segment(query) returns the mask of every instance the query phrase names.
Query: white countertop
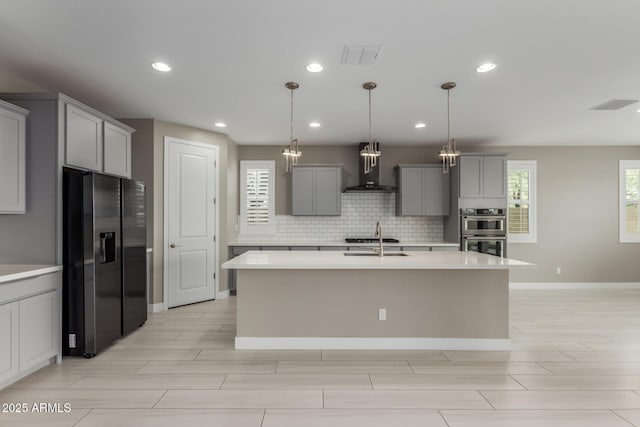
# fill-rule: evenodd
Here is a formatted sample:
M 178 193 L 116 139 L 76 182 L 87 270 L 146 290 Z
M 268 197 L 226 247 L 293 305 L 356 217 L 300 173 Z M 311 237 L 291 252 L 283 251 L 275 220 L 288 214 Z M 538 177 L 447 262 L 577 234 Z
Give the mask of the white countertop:
M 64 268 L 60 265 L 41 265 L 19 264 L 0 264 L 0 284 L 18 280 L 25 279 L 59 271 L 60 271 Z
M 333 242 L 327 241 L 232 241 L 227 244 L 227 246 L 234 246 L 238 247 L 243 246 L 293 246 L 324 247 L 328 246 L 345 247 L 359 246 L 364 247 L 377 246 L 379 243 L 347 243 L 344 241 L 337 241 Z M 442 241 L 436 242 L 401 242 L 399 243 L 384 243 L 384 247 L 430 247 L 435 246 L 458 247 L 460 243 L 452 242 L 446 242 Z
M 508 269 L 526 267 L 535 267 L 535 264 L 507 258 L 501 258 L 475 252 L 404 252 L 408 256 L 347 256 L 341 251 L 249 251 L 222 264 L 222 269 L 457 269 Z

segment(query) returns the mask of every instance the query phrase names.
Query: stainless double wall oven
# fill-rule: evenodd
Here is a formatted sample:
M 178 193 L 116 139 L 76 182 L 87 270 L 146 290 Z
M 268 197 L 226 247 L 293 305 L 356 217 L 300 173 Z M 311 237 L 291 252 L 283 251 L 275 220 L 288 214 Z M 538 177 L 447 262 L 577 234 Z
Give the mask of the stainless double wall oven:
M 461 251 L 474 251 L 506 258 L 506 209 L 500 208 L 465 208 L 460 210 L 461 230 Z

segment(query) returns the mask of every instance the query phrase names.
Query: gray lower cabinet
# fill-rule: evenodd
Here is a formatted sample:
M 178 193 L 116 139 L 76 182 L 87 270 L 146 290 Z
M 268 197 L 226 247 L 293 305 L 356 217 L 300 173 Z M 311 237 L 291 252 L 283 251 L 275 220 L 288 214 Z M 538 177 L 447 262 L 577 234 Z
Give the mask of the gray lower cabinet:
M 459 189 L 459 194 L 461 198 L 506 198 L 506 156 L 502 155 L 461 155 L 459 161 L 459 172 L 460 176 Z
M 432 246 L 403 246 L 401 250 L 409 252 L 414 251 L 457 251 L 460 249 L 456 246 L 439 246 L 436 245 Z
M 18 327 L 19 311 L 19 302 L 11 303 L 0 305 L 0 337 L 3 337 L 3 343 L 0 349 L 0 385 L 5 384 L 12 378 L 18 375 L 19 371 L 19 364 L 18 360 L 19 356 L 18 350 L 19 346 L 19 331 Z
M 402 249 L 402 251 L 431 251 L 432 249 L 432 247 L 428 246 L 403 246 Z
M 292 215 L 337 216 L 341 215 L 342 166 L 339 165 L 315 166 L 300 165 L 293 167 L 291 189 Z
M 233 246 L 229 248 L 230 259 L 252 250 L 261 250 L 261 246 Z M 231 293 L 235 293 L 236 289 L 236 270 L 230 269 L 228 272 L 228 288 Z
M 458 251 L 461 249 L 457 246 L 433 246 L 431 250 L 434 251 Z
M 62 338 L 61 333 L 61 314 L 62 272 L 54 272 L 34 277 L 30 277 L 0 284 L 0 336 L 2 340 L 0 347 L 0 389 L 55 361 L 60 362 Z
M 447 175 L 442 173 L 441 165 L 398 165 L 396 168 L 396 177 L 398 190 L 396 194 L 396 216 L 439 216 L 448 215 L 449 211 L 449 179 Z

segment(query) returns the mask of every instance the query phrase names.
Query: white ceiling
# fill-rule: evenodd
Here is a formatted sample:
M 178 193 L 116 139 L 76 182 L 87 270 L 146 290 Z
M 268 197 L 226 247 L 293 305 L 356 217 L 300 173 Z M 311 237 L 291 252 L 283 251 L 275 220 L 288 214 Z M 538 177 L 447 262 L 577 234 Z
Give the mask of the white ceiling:
M 215 130 L 212 124 L 220 119 L 229 125 L 224 131 L 239 144 L 285 144 L 289 137 L 289 92 L 283 84 L 291 79 L 302 86 L 295 93 L 295 134 L 303 144 L 353 144 L 367 139 L 367 92 L 360 86 L 368 80 L 379 84 L 372 94 L 374 136 L 384 144 L 443 144 L 446 139 L 446 94 L 439 85 L 453 79 L 459 86 L 452 91 L 452 133 L 462 145 L 638 145 L 640 141 L 640 102 L 617 111 L 592 111 L 591 107 L 614 98 L 640 99 L 640 62 L 638 29 L 640 4 L 637 0 L 236 0 L 2 0 L 0 16 L 0 67 L 52 90 L 58 90 L 119 118 L 154 118 Z M 344 44 L 381 44 L 383 49 L 375 66 L 348 66 L 340 64 Z M 151 62 L 161 59 L 171 64 L 173 71 L 163 75 L 150 67 Z M 499 65 L 492 73 L 478 74 L 473 69 L 489 59 Z M 325 70 L 314 75 L 304 68 L 313 61 L 324 63 Z M 430 126 L 418 131 L 413 124 L 425 120 Z M 317 130 L 307 127 L 312 119 L 323 123 Z

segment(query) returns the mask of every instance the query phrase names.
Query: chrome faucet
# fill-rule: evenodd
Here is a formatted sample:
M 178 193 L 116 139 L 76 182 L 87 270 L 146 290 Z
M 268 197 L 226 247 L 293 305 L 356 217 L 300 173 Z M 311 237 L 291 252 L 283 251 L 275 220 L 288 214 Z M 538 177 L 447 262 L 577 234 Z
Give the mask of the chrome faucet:
M 373 248 L 373 251 L 379 255 L 380 257 L 384 257 L 383 248 L 382 227 L 379 221 L 376 224 L 375 238 L 376 237 L 380 238 L 379 239 L 379 247 L 377 248 Z

